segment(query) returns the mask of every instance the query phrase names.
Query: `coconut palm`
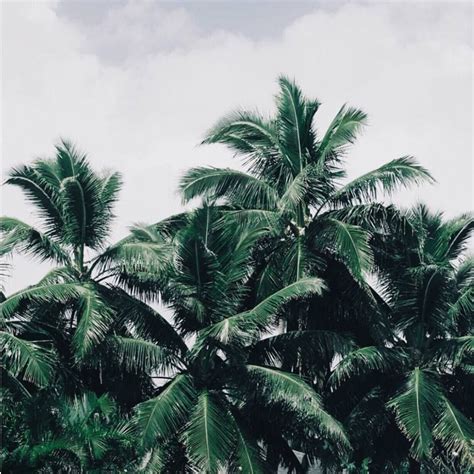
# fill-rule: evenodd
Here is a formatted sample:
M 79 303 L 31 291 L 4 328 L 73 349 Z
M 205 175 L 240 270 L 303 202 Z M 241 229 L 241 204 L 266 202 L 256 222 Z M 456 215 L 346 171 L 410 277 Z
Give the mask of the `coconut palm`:
M 242 110 L 227 115 L 209 131 L 203 144 L 223 144 L 241 158 L 244 171 L 206 167 L 191 169 L 183 177 L 180 186 L 184 202 L 200 196 L 218 200 L 229 208 L 222 225 L 224 232 L 230 220 L 254 227 L 264 223 L 269 232 L 259 241 L 258 260 L 254 277 L 254 302 L 283 287 L 306 276 L 319 276 L 327 283 L 329 290 L 323 297 L 287 311 L 285 331 L 306 329 L 348 332 L 361 344 L 379 344 L 390 335 L 379 300 L 365 278 L 373 269 L 372 233 L 389 231 L 393 225 L 399 225 L 400 217 L 395 208 L 377 203 L 379 196 L 431 179 L 429 173 L 410 156 L 395 159 L 345 184 L 344 156 L 366 123 L 367 117 L 363 111 L 344 105 L 323 134 L 319 135 L 316 129 L 315 118 L 320 105 L 318 101 L 306 98 L 299 87 L 288 78 L 281 76 L 276 100 L 276 114 L 268 119 L 258 113 Z M 285 366 L 315 378 L 321 390 L 330 374 L 332 360 L 324 354 L 310 354 L 302 350 L 299 354 L 285 361 Z
M 474 217 L 468 214 L 449 220 L 443 219 L 442 214 L 431 214 L 425 206 L 420 205 L 407 213 L 407 220 L 415 232 L 406 231 L 387 238 L 377 257 L 384 293 L 390 309 L 390 320 L 394 327 L 395 337 L 394 343 L 379 347 L 364 347 L 351 352 L 339 363 L 331 377 L 332 387 L 340 387 L 345 398 L 351 387 L 360 386 L 354 393 L 356 401 L 347 417 L 349 428 L 359 429 L 361 456 L 373 455 L 381 445 L 392 445 L 391 453 L 382 455 L 376 462 L 386 463 L 394 456 L 394 464 L 406 458 L 409 449 L 411 471 L 419 473 L 420 463 L 435 470 L 445 469 L 449 471 L 471 466 L 474 461 L 474 414 L 469 396 L 474 387 L 472 383 L 472 367 L 474 352 L 474 291 L 474 271 L 473 260 L 464 256 L 467 242 L 474 228 Z M 392 413 L 400 432 L 394 432 Z M 402 434 L 410 443 L 403 443 Z M 369 442 L 372 435 L 374 445 Z
M 246 171 L 205 167 L 191 169 L 183 177 L 180 187 L 185 202 L 200 195 L 223 199 L 233 208 L 229 215 L 242 221 L 267 222 L 272 237 L 267 264 L 258 281 L 258 288 L 262 295 L 284 284 L 314 273 L 323 263 L 320 259 L 328 254 L 345 264 L 355 278 L 361 281 L 365 272 L 372 270 L 372 252 L 369 244 L 370 226 L 363 226 L 380 216 L 380 207 L 367 205 L 377 199 L 379 192 L 387 194 L 404 187 L 431 179 L 429 173 L 410 156 L 396 159 L 345 184 L 340 184 L 346 175 L 343 159 L 348 146 L 353 143 L 366 122 L 366 114 L 360 110 L 343 105 L 325 133 L 319 137 L 315 127 L 315 117 L 320 105 L 318 101 L 305 98 L 300 88 L 285 76 L 279 79 L 279 92 L 276 98 L 276 116 L 267 119 L 257 112 L 238 111 L 225 116 L 208 133 L 203 143 L 209 144 L 218 143 L 225 145 L 241 158 Z
M 149 450 L 141 469 L 157 472 L 177 471 L 190 466 L 200 472 L 216 472 L 220 469 L 231 471 L 239 469 L 245 472 L 262 472 L 266 462 L 281 463 L 301 471 L 301 466 L 293 451 L 301 441 L 309 451 L 311 444 L 323 440 L 347 450 L 348 444 L 342 427 L 323 407 L 320 397 L 308 381 L 282 369 L 279 361 L 285 350 L 291 350 L 291 341 L 305 338 L 313 344 L 324 345 L 334 351 L 347 351 L 350 342 L 332 333 L 293 333 L 284 337 L 271 334 L 288 302 L 321 293 L 325 286 L 319 278 L 303 278 L 268 296 L 255 306 L 249 306 L 248 285 L 253 263 L 251 250 L 264 231 L 259 229 L 223 234 L 218 230 L 222 212 L 218 207 L 205 206 L 187 214 L 187 223 L 175 233 L 173 239 L 178 261 L 177 269 L 162 292 L 163 299 L 172 311 L 177 332 L 174 344 L 165 347 L 148 338 L 132 338 L 116 337 L 112 343 L 113 350 L 128 368 L 146 372 L 154 377 L 169 379 L 152 398 L 138 405 L 135 417 L 144 448 Z M 160 226 L 149 226 L 150 239 Z M 177 467 L 179 457 L 184 464 Z M 276 459 L 271 458 L 276 450 Z
M 40 227 L 35 227 L 12 217 L 2 217 L 0 223 L 3 236 L 0 246 L 0 252 L 3 257 L 19 252 L 48 262 L 54 267 L 38 283 L 11 295 L 0 303 L 3 318 L 1 340 L 7 356 L 10 372 L 28 379 L 45 382 L 44 371 L 50 368 L 45 354 L 34 341 L 41 340 L 43 346 L 53 345 L 63 367 L 58 374 L 67 385 L 103 385 L 103 377 L 108 378 L 112 384 L 132 382 L 119 374 L 103 370 L 100 346 L 111 330 L 124 332 L 132 314 L 119 313 L 117 307 L 124 308 L 122 301 L 127 295 L 118 285 L 127 283 L 129 275 L 137 275 L 144 266 L 156 275 L 170 264 L 168 249 L 160 242 L 146 244 L 122 242 L 118 245 L 106 246 L 106 239 L 110 232 L 114 206 L 121 184 L 119 173 L 98 174 L 93 171 L 85 156 L 68 142 L 62 141 L 56 148 L 56 156 L 51 159 L 38 159 L 31 165 L 22 166 L 11 170 L 6 183 L 20 187 L 29 201 L 36 208 Z M 143 314 L 137 309 L 132 316 L 139 319 Z M 131 297 L 126 301 L 129 306 L 136 301 Z M 83 370 L 79 376 L 77 369 Z

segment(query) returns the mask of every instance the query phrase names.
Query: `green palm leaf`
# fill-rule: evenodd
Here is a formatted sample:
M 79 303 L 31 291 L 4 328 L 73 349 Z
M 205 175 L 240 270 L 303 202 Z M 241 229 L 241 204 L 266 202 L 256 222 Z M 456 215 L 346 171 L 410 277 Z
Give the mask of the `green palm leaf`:
M 58 190 L 54 188 L 48 178 L 49 175 L 54 175 L 55 171 L 53 161 L 36 161 L 32 166 L 24 166 L 12 169 L 9 174 L 6 184 L 10 184 L 18 186 L 23 190 L 30 202 L 36 206 L 45 225 L 47 235 L 54 235 L 59 237 L 63 228 L 63 219 L 61 206 L 59 201 Z
M 361 129 L 366 125 L 367 116 L 363 111 L 344 105 L 338 112 L 322 139 L 319 147 L 320 159 L 324 162 L 328 159 L 335 159 L 345 146 L 354 142 Z
M 433 179 L 428 171 L 416 162 L 414 157 L 406 156 L 401 158 L 395 159 L 383 165 L 377 169 L 369 172 L 359 177 L 345 185 L 337 191 L 331 199 L 331 202 L 338 205 L 359 204 L 376 199 L 379 190 L 389 195 L 396 190 L 426 181 L 432 182 Z
M 474 465 L 474 423 L 462 414 L 459 410 L 454 407 L 448 399 L 444 398 L 442 406 L 442 414 L 433 431 L 433 436 L 441 441 L 446 450 L 451 456 L 455 457 L 459 456 L 462 461 L 464 466 L 468 469 Z
M 56 284 L 47 284 L 29 287 L 25 289 L 10 295 L 7 299 L 0 303 L 0 311 L 2 317 L 6 319 L 13 315 L 21 304 L 31 302 L 50 303 L 55 302 L 64 303 L 78 298 L 86 292 L 85 288 L 76 283 L 60 283 Z
M 138 338 L 115 336 L 107 340 L 116 358 L 130 371 L 150 373 L 159 370 L 165 372 L 178 368 L 182 368 L 182 364 L 180 360 L 173 351 L 159 346 L 153 342 Z
M 168 384 L 164 386 L 156 397 L 141 403 L 136 408 L 135 419 L 140 430 L 142 442 L 145 447 L 153 445 L 159 437 L 165 438 L 177 432 L 188 417 L 197 396 L 191 376 L 187 374 L 179 374 Z
M 373 253 L 369 244 L 370 234 L 358 226 L 346 223 L 336 219 L 331 218 L 326 220 L 326 228 L 324 232 L 323 241 L 328 246 L 332 246 L 335 253 L 346 265 L 355 278 L 361 282 L 364 280 L 364 273 L 368 272 L 372 269 L 373 261 Z
M 300 351 L 307 356 L 311 355 L 316 358 L 322 355 L 330 359 L 336 355 L 342 356 L 348 353 L 353 347 L 353 342 L 347 337 L 334 331 L 320 330 L 303 330 L 299 331 L 290 331 L 263 339 L 257 342 L 252 348 L 250 355 L 251 358 L 268 365 L 279 366 L 286 357 L 291 354 L 294 356 Z
M 180 189 L 185 202 L 199 196 L 210 196 L 214 198 L 225 197 L 231 202 L 235 202 L 244 207 L 249 208 L 273 209 L 276 205 L 278 196 L 274 189 L 263 180 L 259 179 L 240 171 L 229 169 L 223 169 L 208 167 L 190 169 L 182 178 L 180 184 Z
M 396 348 L 381 348 L 373 346 L 369 346 L 363 348 L 357 349 L 348 354 L 338 363 L 330 377 L 329 382 L 332 386 L 337 387 L 344 381 L 359 374 L 366 374 L 374 371 L 381 373 L 389 371 L 399 371 L 409 360 L 407 355 L 404 350 Z
M 0 331 L 0 346 L 3 360 L 8 371 L 15 377 L 20 377 L 27 381 L 42 387 L 46 386 L 51 380 L 53 376 L 55 360 L 53 352 L 33 342 L 22 339 L 8 332 Z
M 436 414 L 443 401 L 443 396 L 438 384 L 429 373 L 417 367 L 408 376 L 406 382 L 404 391 L 390 400 L 388 405 L 395 413 L 397 423 L 402 431 L 412 443 L 411 450 L 414 457 L 419 460 L 427 458 L 430 454 L 432 446 L 432 432 L 434 425 Z
M 284 156 L 289 162 L 294 176 L 301 172 L 306 165 L 306 147 L 311 141 L 312 136 L 304 135 L 308 130 L 305 120 L 306 102 L 301 91 L 295 83 L 282 75 L 279 79 L 280 90 L 277 99 L 278 116 L 277 121 L 278 127 L 280 148 L 282 149 Z
M 68 177 L 62 182 L 61 191 L 64 205 L 65 225 L 66 234 L 69 242 L 74 245 L 84 245 L 86 241 L 86 231 L 88 215 L 87 214 L 87 208 L 85 200 L 84 191 L 79 181 L 73 177 Z
M 212 338 L 217 340 L 224 344 L 228 344 L 233 341 L 237 344 L 243 345 L 253 338 L 257 332 L 266 329 L 272 316 L 275 316 L 283 305 L 288 302 L 295 299 L 317 294 L 321 294 L 326 287 L 320 278 L 305 278 L 289 285 L 266 298 L 251 310 L 227 318 L 210 326 L 201 332 L 197 341 Z
M 0 217 L 0 230 L 4 236 L 0 244 L 0 255 L 4 255 L 10 253 L 15 250 L 21 253 L 30 254 L 44 260 L 50 259 L 61 264 L 68 264 L 70 261 L 68 254 L 60 245 L 45 234 L 23 222 L 17 219 L 9 217 Z
M 87 291 L 79 297 L 77 315 L 78 323 L 73 338 L 73 344 L 77 359 L 81 359 L 88 355 L 93 348 L 103 340 L 110 326 L 112 318 L 112 312 L 108 305 L 102 299 L 93 288 L 87 288 Z
M 247 365 L 247 369 L 250 379 L 256 383 L 259 390 L 269 403 L 281 403 L 288 406 L 292 409 L 308 423 L 317 423 L 316 428 L 342 448 L 349 449 L 350 445 L 348 438 L 341 424 L 328 413 L 324 408 L 320 398 L 313 388 L 304 382 L 299 376 L 269 367 L 251 365 Z
M 231 422 L 236 441 L 235 446 L 236 444 L 233 465 L 235 469 L 241 472 L 251 474 L 262 474 L 266 472 L 262 455 L 261 450 L 256 441 L 252 439 L 247 430 L 244 430 L 242 426 L 240 425 L 239 420 L 232 412 L 227 420 Z
M 196 405 L 191 415 L 190 419 L 183 437 L 187 448 L 188 455 L 198 472 L 207 473 L 216 473 L 227 465 L 235 445 L 235 440 L 231 422 L 232 420 L 228 411 L 224 404 L 218 396 L 206 390 L 199 394 Z

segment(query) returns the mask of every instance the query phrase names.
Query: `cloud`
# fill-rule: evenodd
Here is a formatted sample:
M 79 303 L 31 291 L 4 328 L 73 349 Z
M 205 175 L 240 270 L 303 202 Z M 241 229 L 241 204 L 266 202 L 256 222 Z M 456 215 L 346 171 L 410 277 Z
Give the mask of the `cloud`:
M 437 185 L 401 194 L 396 200 L 407 205 L 419 199 L 452 215 L 472 208 L 472 46 L 470 42 L 470 7 L 465 4 L 444 5 L 380 4 L 373 5 L 345 4 L 331 11 L 318 9 L 291 22 L 279 35 L 259 39 L 222 29 L 205 30 L 184 7 L 165 9 L 154 3 L 129 3 L 116 8 L 89 27 L 60 16 L 54 3 L 5 3 L 3 10 L 3 169 L 52 152 L 52 145 L 60 136 L 71 138 L 86 151 L 95 167 L 121 170 L 125 179 L 114 237 L 122 236 L 131 222 L 153 222 L 181 209 L 176 189 L 181 172 L 194 165 L 239 166 L 223 147 L 197 147 L 204 133 L 221 115 L 237 107 L 251 107 L 271 114 L 276 77 L 282 72 L 296 78 L 307 95 L 317 97 L 323 102 L 317 124 L 322 131 L 344 101 L 368 111 L 371 125 L 346 159 L 351 175 L 362 173 L 396 157 L 413 153 L 438 179 Z M 17 189 L 3 189 L 3 213 L 32 221 L 31 213 Z M 25 272 L 26 264 L 15 273 L 13 288 L 35 279 L 42 268 Z

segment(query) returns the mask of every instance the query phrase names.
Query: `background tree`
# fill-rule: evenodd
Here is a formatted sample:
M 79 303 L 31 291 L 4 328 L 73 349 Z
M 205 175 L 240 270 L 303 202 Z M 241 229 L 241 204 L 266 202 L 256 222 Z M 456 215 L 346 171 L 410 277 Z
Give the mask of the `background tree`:
M 410 456 L 410 471 L 420 471 L 420 463 L 430 469 L 452 472 L 471 466 L 474 460 L 474 429 L 472 404 L 468 400 L 473 388 L 471 370 L 474 352 L 473 320 L 474 308 L 474 270 L 472 258 L 465 257 L 466 245 L 474 227 L 474 218 L 468 214 L 449 220 L 443 219 L 442 214 L 431 214 L 425 206 L 419 205 L 405 214 L 409 227 L 405 231 L 385 237 L 385 244 L 379 247 L 376 259 L 385 297 L 390 309 L 390 321 L 393 326 L 394 343 L 379 347 L 364 347 L 351 352 L 339 363 L 331 377 L 332 386 L 340 388 L 344 404 L 348 404 L 347 394 L 351 386 L 354 397 L 348 401 L 352 407 L 347 416 L 347 425 L 355 430 L 355 438 L 359 437 L 359 459 L 370 455 L 381 469 L 388 462 L 398 465 Z M 391 445 L 390 453 L 382 454 L 381 446 Z M 394 430 L 394 420 L 399 430 Z

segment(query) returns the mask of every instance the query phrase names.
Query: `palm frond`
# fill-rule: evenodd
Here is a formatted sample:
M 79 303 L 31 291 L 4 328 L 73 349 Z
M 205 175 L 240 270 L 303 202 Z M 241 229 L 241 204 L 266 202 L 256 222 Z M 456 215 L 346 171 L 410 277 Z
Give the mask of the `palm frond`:
M 229 420 L 232 424 L 232 429 L 236 438 L 235 447 L 233 458 L 232 467 L 241 472 L 252 474 L 263 474 L 267 472 L 261 450 L 256 440 L 252 438 L 248 431 L 241 426 L 240 420 L 234 413 L 230 413 Z
M 160 313 L 144 302 L 128 294 L 119 288 L 114 287 L 108 290 L 106 297 L 116 301 L 117 322 L 124 325 L 132 325 L 134 333 L 140 338 L 152 341 L 161 346 L 180 349 L 181 354 L 187 353 L 187 347 L 181 337 L 170 323 Z
M 86 235 L 88 222 L 87 205 L 85 199 L 84 191 L 80 182 L 74 177 L 69 177 L 62 181 L 61 190 L 62 200 L 64 204 L 63 214 L 65 217 L 65 229 L 68 242 L 74 245 L 84 245 L 86 241 Z
M 41 218 L 45 226 L 46 234 L 60 236 L 63 226 L 63 218 L 61 205 L 59 200 L 58 189 L 54 187 L 48 177 L 55 174 L 54 165 L 53 161 L 43 160 L 38 160 L 31 166 L 23 166 L 12 169 L 9 173 L 9 177 L 6 181 L 6 184 L 11 184 L 20 187 L 26 195 L 27 199 L 36 207 Z
M 346 223 L 336 219 L 328 218 L 323 238 L 323 242 L 331 248 L 331 242 L 333 251 L 338 258 L 343 261 L 349 270 L 357 280 L 363 281 L 365 273 L 371 270 L 373 263 L 373 254 L 369 244 L 370 234 L 359 226 Z
M 343 150 L 346 145 L 354 143 L 357 136 L 361 130 L 366 124 L 367 116 L 363 111 L 344 105 L 338 112 L 323 137 L 319 146 L 320 161 L 324 162 L 328 160 L 336 159 L 339 153 Z
M 77 360 L 82 359 L 91 352 L 92 349 L 103 340 L 110 326 L 112 319 L 112 311 L 106 303 L 93 288 L 88 287 L 78 300 L 77 317 L 78 322 L 76 328 L 73 338 L 73 344 L 75 351 Z
M 391 161 L 374 170 L 367 173 L 359 177 L 345 185 L 337 191 L 331 199 L 332 205 L 360 204 L 377 199 L 379 190 L 387 195 L 391 195 L 394 191 L 402 188 L 406 188 L 413 184 L 419 184 L 426 181 L 433 182 L 434 180 L 428 171 L 416 162 L 414 158 L 410 156 L 405 156 Z
M 125 366 L 128 371 L 143 372 L 150 374 L 160 370 L 160 373 L 167 373 L 172 369 L 183 368 L 180 360 L 172 350 L 159 346 L 152 342 L 140 338 L 136 338 L 119 336 L 114 336 L 108 339 L 108 343 L 118 361 Z
M 321 294 L 325 287 L 321 279 L 315 277 L 302 279 L 289 285 L 266 298 L 251 310 L 229 317 L 204 329 L 198 337 L 198 339 L 205 339 L 210 338 L 215 339 L 224 344 L 228 344 L 232 341 L 237 343 L 237 339 L 241 339 L 239 343 L 243 345 L 253 338 L 256 332 L 266 329 L 272 316 L 275 316 L 284 304 L 292 300 L 309 296 Z
M 474 354 L 474 335 L 468 335 L 470 334 L 464 336 L 452 337 L 444 339 L 440 341 L 433 341 L 432 348 L 432 359 L 444 365 L 451 366 L 457 366 L 462 362 L 466 355 Z
M 307 159 L 306 149 L 312 140 L 312 135 L 305 134 L 308 130 L 306 120 L 306 101 L 299 87 L 287 77 L 281 76 L 279 80 L 280 91 L 277 97 L 277 103 L 278 113 L 277 118 L 279 142 L 284 155 L 288 161 L 294 177 L 301 172 L 306 165 Z
M 260 114 L 244 111 L 236 111 L 226 116 L 217 123 L 212 129 L 207 132 L 206 137 L 203 143 L 207 144 L 216 143 L 221 143 L 227 145 L 236 152 L 248 155 L 258 154 L 261 149 L 264 150 L 275 146 L 277 142 L 275 131 L 273 126 L 262 118 Z
M 182 426 L 189 415 L 197 396 L 191 376 L 187 374 L 179 374 L 169 383 L 160 389 L 160 393 L 155 397 L 137 405 L 136 410 L 135 419 L 140 430 L 142 442 L 145 447 L 154 445 L 158 438 L 165 438 L 170 435 L 176 433 Z
M 26 254 L 30 254 L 37 257 L 41 260 L 45 260 L 49 259 L 62 264 L 68 264 L 70 260 L 69 256 L 63 247 L 45 234 L 25 223 L 17 219 L 9 217 L 0 217 L 0 230 L 4 236 L 0 244 L 0 255 L 5 255 L 15 251 Z
M 190 419 L 183 437 L 187 448 L 188 455 L 198 472 L 215 474 L 225 467 L 229 460 L 235 445 L 234 433 L 231 429 L 231 418 L 227 408 L 223 403 L 218 396 L 206 390 L 202 390 L 199 394 L 196 405 L 191 415 Z
M 312 387 L 307 384 L 299 377 L 293 374 L 269 367 L 251 365 L 247 365 L 247 369 L 249 377 L 257 385 L 257 389 L 269 403 L 281 403 L 288 406 L 299 414 L 308 423 L 317 423 L 316 430 L 318 430 L 342 448 L 347 450 L 350 446 L 348 438 L 341 424 L 328 413 L 324 408 L 319 396 Z
M 460 458 L 464 466 L 468 469 L 474 465 L 474 423 L 465 416 L 446 398 L 444 398 L 441 410 L 441 417 L 433 430 L 433 436 L 440 440 L 446 450 L 451 456 Z
M 78 298 L 85 293 L 85 289 L 80 285 L 76 283 L 60 283 L 56 284 L 48 284 L 28 287 L 11 295 L 0 304 L 0 311 L 5 319 L 11 317 L 22 303 L 35 302 L 48 303 L 55 302 L 64 303 Z
M 443 396 L 438 384 L 429 373 L 417 367 L 407 377 L 404 391 L 399 394 L 390 400 L 388 405 L 395 413 L 397 423 L 402 431 L 412 443 L 411 447 L 412 455 L 419 460 L 424 459 L 428 457 L 432 448 L 432 432 L 434 425 L 436 414 L 443 400 Z
M 408 360 L 408 356 L 404 350 L 395 348 L 381 348 L 373 346 L 368 346 L 353 351 L 348 354 L 338 363 L 330 377 L 329 382 L 332 386 L 336 387 L 346 380 L 356 375 L 374 372 L 384 373 L 390 371 L 396 372 L 401 370 Z
M 52 379 L 54 372 L 55 359 L 54 352 L 31 341 L 25 340 L 5 331 L 0 331 L 0 346 L 2 353 L 3 361 L 7 369 L 13 376 L 35 384 L 41 387 L 47 386 Z
M 255 360 L 267 365 L 277 366 L 291 354 L 295 355 L 300 351 L 311 358 L 317 358 L 323 356 L 327 359 L 331 360 L 334 356 L 344 356 L 352 349 L 354 344 L 349 337 L 347 337 L 334 331 L 320 330 L 301 330 L 299 331 L 290 331 L 263 339 L 254 344 L 249 357 L 251 360 Z
M 435 241 L 433 247 L 433 253 L 436 261 L 453 260 L 459 257 L 467 248 L 469 240 L 473 233 L 474 229 L 474 217 L 471 213 L 467 213 L 443 223 L 443 224 L 435 236 Z
M 180 190 L 185 202 L 199 196 L 209 196 L 213 198 L 225 197 L 228 201 L 237 203 L 245 208 L 252 208 L 272 210 L 276 205 L 278 198 L 276 191 L 262 179 L 256 178 L 244 172 L 226 168 L 226 169 L 207 167 L 194 168 L 185 173 L 180 182 Z

